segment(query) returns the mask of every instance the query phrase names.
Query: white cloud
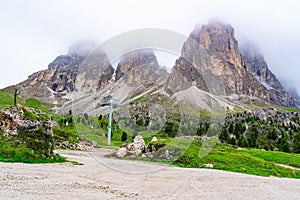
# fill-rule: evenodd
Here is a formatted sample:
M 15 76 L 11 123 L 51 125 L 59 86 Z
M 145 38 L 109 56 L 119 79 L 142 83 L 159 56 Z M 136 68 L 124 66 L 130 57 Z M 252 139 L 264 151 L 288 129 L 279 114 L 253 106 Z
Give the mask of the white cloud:
M 300 81 L 298 77 L 299 68 L 298 66 L 300 25 L 299 27 L 300 15 L 298 9 L 300 5 L 298 1 L 288 0 L 284 1 L 268 0 L 263 1 L 255 0 L 249 1 L 231 0 L 227 1 L 221 0 L 195 0 L 185 1 L 181 0 L 169 1 L 163 1 L 153 0 L 149 1 L 133 0 L 90 0 L 86 1 L 56 0 L 45 0 L 41 1 L 33 0 L 22 1 L 14 0 L 1 0 L 0 5 L 0 46 L 1 75 L 0 88 L 20 82 L 33 72 L 44 69 L 58 55 L 66 52 L 68 48 L 74 41 L 91 39 L 100 42 L 120 33 L 140 28 L 160 28 L 169 29 L 187 35 L 191 32 L 197 23 L 207 23 L 209 19 L 215 18 L 231 24 L 235 27 L 236 36 L 240 42 L 247 40 L 254 42 L 261 50 L 267 60 L 272 71 L 279 76 L 294 83 L 300 92 Z

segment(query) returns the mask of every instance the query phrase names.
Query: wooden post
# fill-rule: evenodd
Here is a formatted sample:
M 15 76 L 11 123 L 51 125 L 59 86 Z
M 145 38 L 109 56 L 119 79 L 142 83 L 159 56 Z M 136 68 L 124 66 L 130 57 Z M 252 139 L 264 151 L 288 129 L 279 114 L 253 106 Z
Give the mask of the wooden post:
M 17 97 L 20 93 L 18 88 L 15 88 L 14 91 L 14 106 L 16 106 L 17 102 Z

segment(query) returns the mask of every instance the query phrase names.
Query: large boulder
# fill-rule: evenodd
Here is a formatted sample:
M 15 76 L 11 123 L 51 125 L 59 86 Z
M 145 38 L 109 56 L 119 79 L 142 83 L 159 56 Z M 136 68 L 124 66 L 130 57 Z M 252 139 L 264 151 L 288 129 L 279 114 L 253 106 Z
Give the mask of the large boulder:
M 121 146 L 117 153 L 116 152 L 117 157 L 122 158 L 126 156 L 139 156 L 143 154 L 141 153 L 144 153 L 146 149 L 145 143 L 142 136 L 136 136 L 133 143 L 126 144 Z
M 145 149 L 145 141 L 144 143 L 143 137 L 138 135 L 138 137 L 137 135 L 134 139 L 133 147 L 134 145 L 134 151 L 142 151 L 142 153 Z
M 126 156 L 128 151 L 127 148 L 123 147 L 121 147 L 117 152 L 117 154 L 116 152 L 117 157 L 122 158 Z

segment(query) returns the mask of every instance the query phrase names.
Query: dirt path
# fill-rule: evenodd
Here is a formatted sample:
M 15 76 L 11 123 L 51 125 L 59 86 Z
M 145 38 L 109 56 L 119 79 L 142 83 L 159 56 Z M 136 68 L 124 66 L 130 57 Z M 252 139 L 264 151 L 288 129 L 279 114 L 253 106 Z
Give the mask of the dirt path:
M 300 168 L 299 167 L 295 167 L 293 166 L 283 164 L 275 163 L 276 165 L 281 166 L 287 168 L 296 170 L 300 170 Z
M 189 169 L 139 162 L 109 159 L 102 157 L 109 152 L 109 150 L 101 149 L 95 152 L 60 151 L 61 154 L 84 164 L 80 165 L 74 166 L 69 163 L 59 164 L 42 164 L 0 163 L 0 199 L 81 199 L 189 199 L 287 199 L 300 199 L 300 180 L 294 179 L 276 178 L 272 177 L 268 178 L 214 170 L 204 169 Z

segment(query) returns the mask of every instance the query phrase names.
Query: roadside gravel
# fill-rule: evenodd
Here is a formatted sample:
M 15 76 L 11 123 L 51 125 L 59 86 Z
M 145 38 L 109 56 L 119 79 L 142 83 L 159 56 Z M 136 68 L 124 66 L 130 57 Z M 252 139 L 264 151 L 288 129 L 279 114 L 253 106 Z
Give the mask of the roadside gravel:
M 87 199 L 164 199 L 266 199 L 300 199 L 300 180 L 294 179 L 255 176 L 208 169 L 187 169 L 170 166 L 134 161 L 110 159 L 103 157 L 112 150 L 103 149 L 97 149 L 96 151 L 90 152 L 68 151 L 58 151 L 61 155 L 65 156 L 70 160 L 76 160 L 84 165 L 72 165 L 71 163 L 55 164 L 35 164 L 13 163 L 0 163 L 0 199 L 6 200 L 11 199 Z

